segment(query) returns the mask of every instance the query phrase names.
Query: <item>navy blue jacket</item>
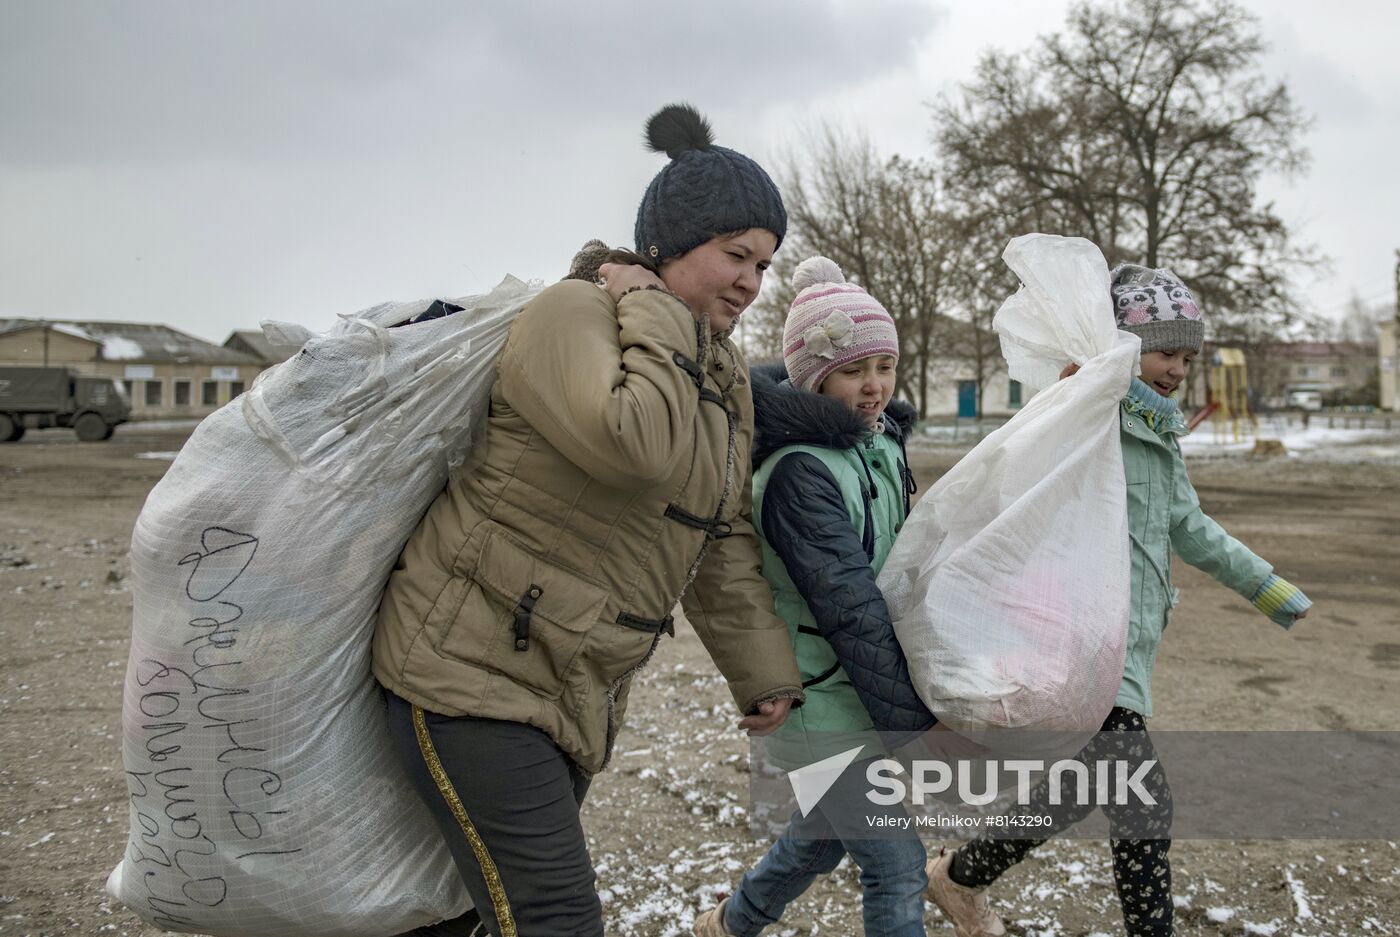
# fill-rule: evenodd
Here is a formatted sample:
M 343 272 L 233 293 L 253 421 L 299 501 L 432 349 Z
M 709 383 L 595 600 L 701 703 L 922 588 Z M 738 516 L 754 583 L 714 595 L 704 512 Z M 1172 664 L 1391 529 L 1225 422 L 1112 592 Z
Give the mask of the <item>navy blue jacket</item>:
M 878 731 L 898 733 L 925 731 L 937 721 L 914 691 L 905 656 L 896 640 L 888 610 L 872 569 L 874 538 L 868 522 L 864 533 L 855 531 L 838 483 L 821 461 L 804 452 L 789 453 L 771 470 L 763 498 L 761 522 L 766 541 L 781 560 Z M 754 471 L 779 449 L 796 444 L 844 449 L 860 444 L 870 432 L 860 416 L 836 400 L 793 388 L 780 364 L 752 367 L 755 419 Z M 914 409 L 903 402 L 891 401 L 884 414 L 885 431 L 903 444 L 915 421 Z M 904 514 L 915 484 L 905 467 Z M 864 493 L 869 521 L 869 496 L 879 496 L 873 483 Z

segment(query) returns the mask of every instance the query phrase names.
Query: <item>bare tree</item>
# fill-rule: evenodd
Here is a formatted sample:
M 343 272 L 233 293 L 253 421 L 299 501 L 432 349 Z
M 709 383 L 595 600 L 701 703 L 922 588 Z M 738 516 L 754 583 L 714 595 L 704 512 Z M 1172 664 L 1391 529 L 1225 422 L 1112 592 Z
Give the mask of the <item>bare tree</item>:
M 801 260 L 818 253 L 827 256 L 841 267 L 847 279 L 863 287 L 888 310 L 897 325 L 902 343 L 898 393 L 912 397 L 921 413 L 928 411 L 930 365 L 937 353 L 950 299 L 956 227 L 944 206 L 939 181 L 928 163 L 897 157 L 882 159 L 866 138 L 826 124 L 807 133 L 802 152 L 781 162 L 778 175 L 789 217 L 788 236 L 769 276 L 775 280 L 747 316 L 745 339 L 756 356 L 780 357 L 782 324 L 794 296 L 790 273 Z
M 870 271 L 874 268 L 875 180 L 879 172 L 878 158 L 868 140 L 827 124 L 805 132 L 802 154 L 790 154 L 780 162 L 778 178 L 789 220 L 785 241 L 770 270 L 763 295 L 746 314 L 745 337 L 757 357 L 782 358 L 782 326 L 795 293 L 791 285 L 792 272 L 800 261 L 814 254 L 825 254 L 838 264 L 848 278 L 869 289 Z
M 945 207 L 936 176 L 930 164 L 894 157 L 885 164 L 879 180 L 878 223 L 886 266 L 881 268 L 873 281 L 880 291 L 874 294 L 894 316 L 909 365 L 902 369 L 906 388 L 912 393 L 921 416 L 928 413 L 931 371 L 950 326 L 948 314 L 954 303 L 956 267 L 961 229 L 954 215 Z
M 790 233 L 766 274 L 760 295 L 748 310 L 740 317 L 735 337 L 753 363 L 761 363 L 781 360 L 783 355 L 782 339 L 785 316 L 794 294 L 791 285 L 792 273 L 799 259 L 793 248 Z
M 1380 324 L 1389 315 L 1390 310 L 1386 304 L 1368 305 L 1357 296 L 1353 295 L 1339 323 L 1339 341 L 1369 344 L 1375 344 L 1379 340 Z
M 945 356 L 958 364 L 963 373 L 969 373 L 976 386 L 976 415 L 979 419 L 983 416 L 987 386 L 991 378 L 1006 367 L 997 333 L 992 328 L 993 319 L 1002 302 L 1019 287 L 1018 279 L 1000 258 L 1007 243 L 997 222 L 985 213 L 970 213 L 959 219 L 957 253 L 952 268 L 951 292 L 958 321 L 944 350 Z
M 1247 340 L 1291 323 L 1298 313 L 1288 287 L 1292 272 L 1319 261 L 1310 248 L 1297 244 L 1271 204 L 1259 204 L 1256 184 L 1266 170 L 1292 175 L 1302 170 L 1306 156 L 1298 141 L 1307 124 L 1282 83 L 1267 83 L 1256 70 L 1263 47 L 1254 19 L 1229 0 L 1127 0 L 1111 5 L 1080 4 L 1069 13 L 1066 33 L 1044 38 L 1023 54 L 987 53 L 959 97 L 936 105 L 936 136 L 957 199 L 1008 236 L 1034 230 L 1085 236 L 1099 244 L 1110 263 L 1129 261 L 1172 268 L 1186 279 L 1211 311 L 1210 324 L 1216 336 Z

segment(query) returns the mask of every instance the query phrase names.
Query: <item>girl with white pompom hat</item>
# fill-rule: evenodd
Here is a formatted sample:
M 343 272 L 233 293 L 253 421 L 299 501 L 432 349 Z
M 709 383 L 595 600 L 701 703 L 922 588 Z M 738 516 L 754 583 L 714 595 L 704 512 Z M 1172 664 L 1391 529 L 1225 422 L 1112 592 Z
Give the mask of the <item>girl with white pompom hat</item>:
M 849 854 L 860 867 L 866 935 L 923 935 L 926 853 L 902 805 L 879 807 L 865 798 L 867 762 L 885 754 L 876 732 L 918 733 L 937 722 L 915 693 L 876 576 L 908 511 L 913 485 L 902 446 L 915 417 L 912 407 L 892 399 L 899 349 L 896 327 L 888 313 L 869 293 L 846 281 L 836 263 L 816 256 L 798 265 L 793 282 L 798 291 L 784 326 L 784 365 L 753 368 L 755 419 L 753 518 L 761 539 L 764 575 L 773 590 L 776 610 L 788 625 L 807 700 L 766 741 L 768 759 L 788 772 L 860 748 L 825 796 L 794 813 L 786 831 L 723 903 L 697 917 L 694 933 L 703 937 L 756 934 L 779 919 L 786 905 Z
M 801 263 L 794 272 L 793 283 L 798 292 L 786 319 L 783 338 L 784 362 L 793 385 L 803 390 L 819 392 L 829 375 L 848 364 L 869 358 L 886 357 L 890 375 L 899 357 L 899 344 L 895 324 L 887 311 L 863 289 L 846 281 L 838 265 L 824 256 L 815 256 Z

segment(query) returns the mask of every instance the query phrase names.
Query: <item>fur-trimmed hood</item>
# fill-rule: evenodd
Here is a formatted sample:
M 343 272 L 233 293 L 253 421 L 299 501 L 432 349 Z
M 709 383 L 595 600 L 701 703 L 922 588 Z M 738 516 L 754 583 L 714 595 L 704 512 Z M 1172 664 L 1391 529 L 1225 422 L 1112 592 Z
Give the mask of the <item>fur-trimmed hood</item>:
M 787 445 L 806 444 L 839 449 L 850 448 L 868 437 L 871 431 L 859 415 L 835 399 L 813 392 L 802 391 L 787 382 L 787 372 L 781 363 L 753 365 L 751 371 L 755 420 L 753 463 L 755 469 L 775 451 Z M 916 411 L 907 403 L 892 398 L 883 415 L 885 432 L 903 443 L 917 420 Z

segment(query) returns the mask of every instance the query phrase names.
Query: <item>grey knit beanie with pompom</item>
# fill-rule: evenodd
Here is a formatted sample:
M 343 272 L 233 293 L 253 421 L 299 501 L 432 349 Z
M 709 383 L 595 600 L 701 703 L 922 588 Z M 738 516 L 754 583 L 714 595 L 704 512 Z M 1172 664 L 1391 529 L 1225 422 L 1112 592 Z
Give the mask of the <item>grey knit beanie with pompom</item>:
M 645 139 L 651 150 L 667 153 L 671 160 L 652 180 L 639 207 L 634 231 L 637 251 L 658 264 L 681 255 L 718 235 L 759 227 L 772 232 L 780 246 L 786 231 L 787 218 L 779 191 L 767 173 L 751 159 L 731 149 L 715 145 L 708 122 L 690 105 L 674 104 L 661 109 L 646 122 Z

